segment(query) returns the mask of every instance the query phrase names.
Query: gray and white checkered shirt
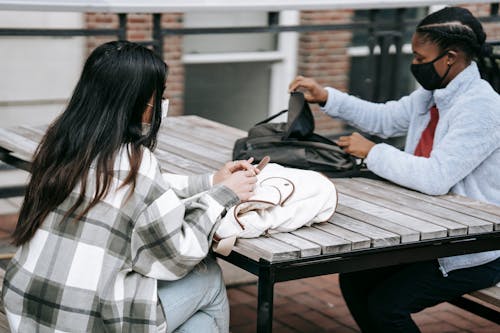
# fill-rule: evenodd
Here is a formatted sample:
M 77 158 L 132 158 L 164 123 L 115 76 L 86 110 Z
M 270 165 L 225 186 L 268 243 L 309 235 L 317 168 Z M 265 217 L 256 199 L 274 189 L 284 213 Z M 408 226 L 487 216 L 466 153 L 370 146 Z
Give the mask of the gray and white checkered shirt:
M 114 178 L 110 194 L 79 220 L 63 220 L 64 215 L 77 199 L 80 188 L 76 188 L 68 198 L 48 216 L 29 242 L 20 247 L 6 270 L 2 295 L 7 316 L 12 332 L 165 332 L 167 325 L 161 304 L 157 295 L 157 280 L 175 280 L 184 276 L 207 255 L 214 230 L 223 211 L 236 203 L 239 198 L 225 186 L 210 187 L 209 175 L 183 176 L 161 173 L 157 160 L 149 150 L 145 149 L 135 189 L 129 198 L 130 186 L 120 188 L 121 182 L 129 172 L 130 167 L 126 149 L 122 149 L 115 162 Z M 88 196 L 82 207 L 87 205 L 95 189 L 95 173 L 91 170 L 87 187 Z

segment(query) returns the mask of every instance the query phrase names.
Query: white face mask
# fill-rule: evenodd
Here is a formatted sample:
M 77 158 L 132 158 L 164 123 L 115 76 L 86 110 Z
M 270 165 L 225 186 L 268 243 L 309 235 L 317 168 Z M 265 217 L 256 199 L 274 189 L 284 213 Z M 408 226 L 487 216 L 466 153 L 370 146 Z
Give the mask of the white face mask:
M 169 99 L 165 99 L 162 101 L 161 108 L 161 117 L 162 121 L 167 117 L 169 105 Z
M 161 108 L 161 121 L 163 122 L 166 117 L 167 117 L 169 105 L 169 99 L 165 99 L 162 101 Z M 142 135 L 145 136 L 150 133 L 151 128 L 151 124 L 149 123 L 142 123 Z

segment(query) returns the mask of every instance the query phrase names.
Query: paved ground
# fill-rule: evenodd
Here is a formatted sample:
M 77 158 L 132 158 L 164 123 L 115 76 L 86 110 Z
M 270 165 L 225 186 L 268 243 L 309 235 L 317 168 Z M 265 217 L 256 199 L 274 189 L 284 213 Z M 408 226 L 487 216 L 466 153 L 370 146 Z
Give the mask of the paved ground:
M 278 333 L 319 333 L 324 332 L 347 333 L 359 332 L 341 296 L 338 284 L 338 274 L 280 283 L 275 286 L 275 300 L 273 332 Z M 445 303 L 416 314 L 414 318 L 423 333 L 500 333 L 500 326 L 449 304 Z M 257 291 L 256 284 L 227 289 L 231 307 L 231 332 L 237 333 L 256 332 L 256 299 Z
M 348 333 L 359 332 L 340 294 L 338 283 L 338 275 L 332 275 L 280 283 L 275 286 L 274 328 L 273 333 L 319 333 L 323 332 Z M 500 326 L 446 303 L 421 312 L 414 317 L 423 333 L 500 333 Z M 242 285 L 244 286 L 229 287 L 228 292 L 231 308 L 231 333 L 237 333 L 256 332 L 256 318 L 257 288 L 255 284 Z M 0 226 L 0 258 L 3 253 L 13 252 L 8 245 L 8 236 L 15 224 L 17 218 L 16 211 L 11 208 L 20 205 L 20 199 L 8 200 L 10 201 L 0 200 Z

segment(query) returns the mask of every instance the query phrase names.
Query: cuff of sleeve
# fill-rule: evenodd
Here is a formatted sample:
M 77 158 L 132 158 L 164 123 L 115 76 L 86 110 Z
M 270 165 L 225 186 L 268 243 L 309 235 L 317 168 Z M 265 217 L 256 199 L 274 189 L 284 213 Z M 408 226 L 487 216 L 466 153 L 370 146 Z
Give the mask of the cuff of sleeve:
M 226 208 L 229 208 L 239 203 L 240 201 L 238 196 L 231 190 L 227 187 L 223 185 L 216 185 L 209 191 L 209 195 L 214 198 L 217 202 Z
M 194 189 L 194 193 L 197 193 L 209 190 L 212 186 L 212 175 L 210 174 L 204 174 L 200 175 L 195 175 L 189 176 L 189 187 L 193 189 Z
M 368 169 L 380 176 L 383 176 L 380 174 L 384 168 L 380 163 L 387 159 L 387 155 L 390 150 L 394 150 L 399 151 L 398 149 L 390 145 L 383 143 L 378 144 L 374 145 L 368 154 L 364 161 Z
M 340 112 L 340 107 L 342 104 L 344 99 L 349 95 L 347 94 L 330 87 L 326 87 L 327 93 L 328 91 L 328 96 L 326 104 L 322 107 L 320 107 L 320 110 L 324 112 L 333 117 L 335 117 L 339 116 Z
M 376 164 L 377 156 L 378 152 L 383 144 L 375 144 L 370 150 L 364 161 L 368 168 L 369 168 L 375 164 Z

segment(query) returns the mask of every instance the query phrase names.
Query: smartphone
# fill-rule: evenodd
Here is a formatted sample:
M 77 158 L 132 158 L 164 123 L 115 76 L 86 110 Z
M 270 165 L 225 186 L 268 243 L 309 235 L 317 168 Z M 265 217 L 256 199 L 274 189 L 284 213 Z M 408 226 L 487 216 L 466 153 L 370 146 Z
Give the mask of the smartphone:
M 256 167 L 258 169 L 261 171 L 262 171 L 265 166 L 269 163 L 270 159 L 270 157 L 268 156 L 264 156 L 266 157 L 263 157 L 261 161 L 260 161 Z

